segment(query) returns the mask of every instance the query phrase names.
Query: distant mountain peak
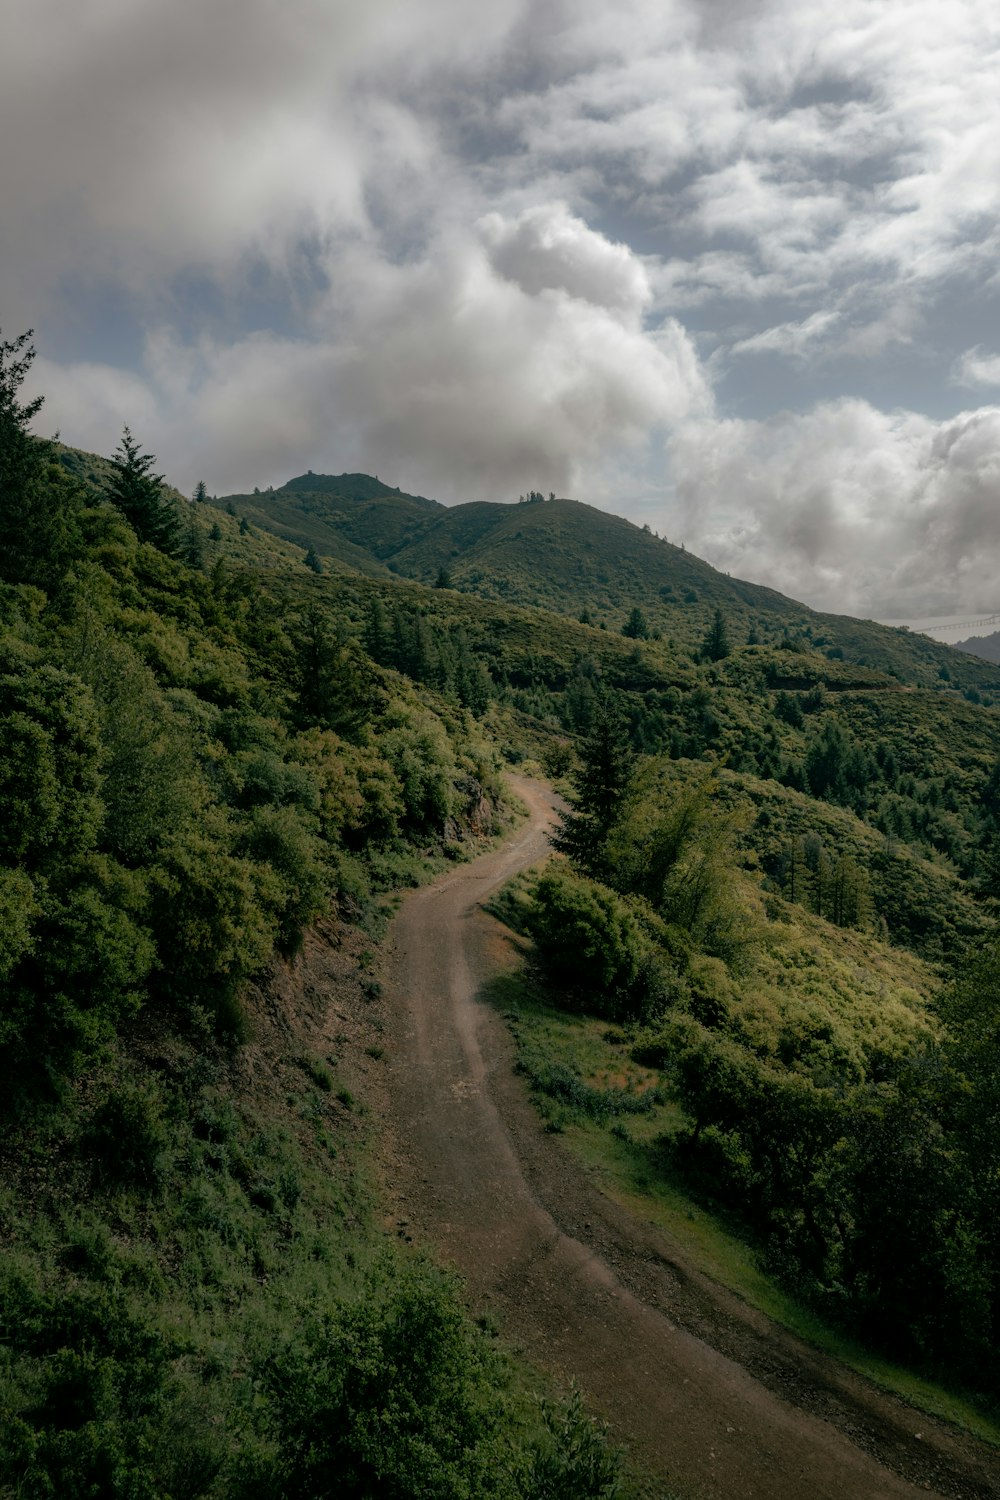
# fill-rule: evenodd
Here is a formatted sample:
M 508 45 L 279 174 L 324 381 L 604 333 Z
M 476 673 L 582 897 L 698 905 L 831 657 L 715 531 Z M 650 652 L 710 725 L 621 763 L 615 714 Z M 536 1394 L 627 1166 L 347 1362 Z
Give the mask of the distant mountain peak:
M 377 477 L 362 473 L 346 473 L 338 475 L 329 475 L 309 471 L 291 479 L 276 493 L 301 493 L 333 495 L 343 499 L 363 501 L 388 497 L 397 497 L 415 502 L 419 505 L 435 509 L 441 508 L 438 502 L 422 496 L 411 495 L 401 491 L 399 487 L 387 485 Z

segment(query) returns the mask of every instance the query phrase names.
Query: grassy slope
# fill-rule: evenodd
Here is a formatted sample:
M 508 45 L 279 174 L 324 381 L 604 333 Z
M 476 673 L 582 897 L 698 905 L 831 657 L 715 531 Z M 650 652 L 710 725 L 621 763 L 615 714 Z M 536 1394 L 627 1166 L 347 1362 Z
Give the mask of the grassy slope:
M 334 560 L 376 577 L 387 573 L 381 559 L 392 554 L 410 536 L 432 522 L 440 508 L 435 502 L 401 493 L 365 475 L 319 476 L 309 474 L 293 479 L 279 489 L 250 495 L 233 495 L 211 501 L 214 506 L 233 510 L 260 528 L 268 530 L 306 549 L 312 545 L 324 560 Z
M 957 683 L 988 689 L 1000 684 L 998 672 L 924 637 L 843 616 L 818 613 L 770 589 L 721 574 L 699 558 L 622 519 L 569 499 L 514 506 L 463 506 L 450 511 L 392 559 L 400 572 L 428 581 L 446 564 L 457 586 L 472 589 L 486 597 L 578 615 L 586 607 L 596 622 L 618 630 L 634 605 L 642 608 L 651 626 L 688 647 L 700 644 L 716 607 L 725 612 L 734 642 L 745 640 L 754 627 L 764 641 L 802 634 L 823 651 L 838 648 L 852 661 L 899 673 L 905 680 L 932 684 L 944 665 Z

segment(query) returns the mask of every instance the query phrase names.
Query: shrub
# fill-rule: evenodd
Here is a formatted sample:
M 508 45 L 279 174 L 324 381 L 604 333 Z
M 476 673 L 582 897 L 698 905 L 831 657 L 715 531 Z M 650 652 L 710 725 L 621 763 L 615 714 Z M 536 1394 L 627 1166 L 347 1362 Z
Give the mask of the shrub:
M 415 1264 L 402 1270 L 383 1264 L 369 1281 L 364 1299 L 317 1320 L 298 1345 L 288 1350 L 263 1371 L 277 1421 L 278 1455 L 271 1474 L 252 1493 L 303 1498 L 334 1493 L 346 1500 L 365 1500 L 376 1494 L 394 1500 L 455 1500 L 465 1496 L 492 1497 L 511 1493 L 497 1448 L 503 1407 L 498 1399 L 499 1362 L 488 1341 L 465 1321 L 449 1280 L 443 1274 Z
M 540 960 L 558 986 L 590 1012 L 616 1019 L 642 1013 L 644 993 L 640 979 L 650 946 L 632 912 L 621 897 L 595 882 L 564 870 L 542 876 L 538 882 L 526 925 L 536 944 Z

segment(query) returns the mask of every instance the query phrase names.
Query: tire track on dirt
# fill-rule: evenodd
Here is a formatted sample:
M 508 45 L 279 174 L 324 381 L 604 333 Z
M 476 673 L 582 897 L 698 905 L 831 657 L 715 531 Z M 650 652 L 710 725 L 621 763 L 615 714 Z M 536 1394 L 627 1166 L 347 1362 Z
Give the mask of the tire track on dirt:
M 576 1379 L 589 1402 L 663 1479 L 686 1495 L 739 1500 L 896 1500 L 930 1493 L 967 1500 L 1000 1495 L 1000 1463 L 994 1451 L 879 1390 L 780 1329 L 698 1271 L 668 1236 L 638 1221 L 599 1191 L 560 1145 L 542 1132 L 520 1079 L 513 1076 L 510 1038 L 500 1017 L 475 999 L 481 983 L 518 958 L 505 930 L 478 907 L 510 875 L 545 858 L 555 809 L 550 791 L 539 784 L 517 779 L 513 785 L 529 808 L 530 820 L 501 848 L 407 896 L 394 922 L 389 1024 L 395 1031 L 387 1106 L 386 1173 L 402 1228 L 431 1244 L 466 1277 L 472 1303 L 494 1315 L 505 1333 L 562 1380 Z

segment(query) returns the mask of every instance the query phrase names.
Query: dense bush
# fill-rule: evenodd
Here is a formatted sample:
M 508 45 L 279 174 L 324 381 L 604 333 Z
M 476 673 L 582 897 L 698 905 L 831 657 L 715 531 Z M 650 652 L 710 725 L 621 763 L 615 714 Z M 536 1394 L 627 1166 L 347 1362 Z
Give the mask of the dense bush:
M 643 1014 L 648 987 L 644 982 L 651 959 L 651 945 L 631 909 L 621 897 L 596 882 L 564 869 L 543 875 L 535 887 L 533 903 L 527 918 L 527 927 L 536 944 L 540 958 L 550 978 L 586 1010 L 613 1019 Z
M 621 1459 L 583 1412 L 577 1395 L 561 1406 L 546 1402 L 534 1424 L 518 1428 L 509 1387 L 510 1369 L 488 1336 L 470 1324 L 461 1311 L 452 1282 L 430 1266 L 386 1263 L 369 1278 L 361 1300 L 340 1306 L 315 1322 L 261 1371 L 271 1403 L 277 1454 L 247 1474 L 240 1492 L 246 1500 L 324 1500 L 328 1496 L 365 1500 L 376 1494 L 390 1500 L 613 1500 L 620 1491 Z

